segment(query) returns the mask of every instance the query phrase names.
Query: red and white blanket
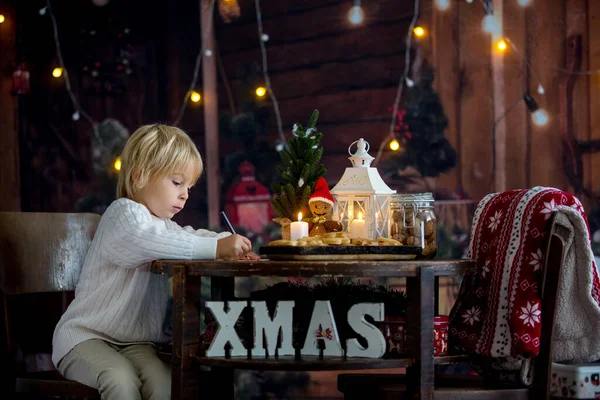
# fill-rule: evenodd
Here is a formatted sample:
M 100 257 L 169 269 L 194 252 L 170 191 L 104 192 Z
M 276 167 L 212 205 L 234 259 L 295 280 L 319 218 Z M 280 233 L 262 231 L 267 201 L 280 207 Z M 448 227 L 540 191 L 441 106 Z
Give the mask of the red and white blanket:
M 451 344 L 463 351 L 490 357 L 517 360 L 536 356 L 539 351 L 541 328 L 541 297 L 542 271 L 545 261 L 544 247 L 547 231 L 547 221 L 553 213 L 557 213 L 557 223 L 564 226 L 565 254 L 558 291 L 559 298 L 553 359 L 557 361 L 580 363 L 600 359 L 600 279 L 591 249 L 589 229 L 583 207 L 578 199 L 571 194 L 552 188 L 536 187 L 532 189 L 517 190 L 487 195 L 479 203 L 474 216 L 469 254 L 478 264 L 477 274 L 465 278 L 451 314 L 450 333 Z

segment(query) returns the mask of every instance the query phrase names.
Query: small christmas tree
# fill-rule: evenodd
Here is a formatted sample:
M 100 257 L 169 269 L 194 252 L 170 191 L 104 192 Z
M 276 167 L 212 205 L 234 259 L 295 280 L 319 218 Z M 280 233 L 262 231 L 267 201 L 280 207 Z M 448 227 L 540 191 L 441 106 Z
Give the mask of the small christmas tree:
M 435 72 L 433 68 L 429 67 L 421 72 L 419 82 L 409 89 L 403 112 L 399 113 L 399 120 L 396 127 L 404 149 L 399 154 L 395 153 L 383 162 L 381 168 L 390 172 L 404 169 L 410 166 L 414 167 L 423 177 L 436 177 L 456 166 L 457 156 L 455 151 L 444 135 L 444 131 L 448 126 L 448 121 L 439 98 L 433 87 Z
M 277 170 L 280 176 L 281 180 L 272 185 L 273 195 L 271 202 L 275 213 L 281 218 L 287 218 L 293 221 L 296 220 L 298 212 L 302 212 L 305 217 L 308 213 L 308 202 L 317 179 L 325 174 L 325 167 L 320 162 L 323 152 L 320 142 L 323 134 L 317 130 L 316 126 L 319 114 L 318 110 L 314 110 L 305 131 L 301 124 L 294 124 L 292 139 L 288 141 L 288 146 L 280 152 L 283 165 L 278 165 Z

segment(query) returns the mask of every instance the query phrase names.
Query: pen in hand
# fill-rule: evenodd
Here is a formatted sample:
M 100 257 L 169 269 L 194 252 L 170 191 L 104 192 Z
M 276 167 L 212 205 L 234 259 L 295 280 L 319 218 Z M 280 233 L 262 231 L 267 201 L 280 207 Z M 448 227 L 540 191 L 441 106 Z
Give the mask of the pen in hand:
M 223 210 L 220 214 L 225 224 L 229 230 L 232 234 L 236 234 L 236 232 L 229 220 L 227 216 Z
M 220 213 L 223 220 L 228 229 L 232 234 L 236 234 L 236 232 L 224 211 L 220 211 L 222 212 Z M 246 259 L 250 258 L 249 257 L 247 253 L 245 255 L 245 256 Z

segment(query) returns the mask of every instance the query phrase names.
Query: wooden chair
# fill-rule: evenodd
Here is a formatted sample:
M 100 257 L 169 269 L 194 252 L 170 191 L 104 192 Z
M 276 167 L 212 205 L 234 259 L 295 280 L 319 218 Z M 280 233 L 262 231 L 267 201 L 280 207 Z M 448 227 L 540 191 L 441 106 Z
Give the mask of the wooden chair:
M 557 295 L 560 272 L 562 266 L 564 245 L 561 237 L 557 235 L 557 230 L 564 228 L 556 224 L 554 216 L 548 222 L 549 233 L 546 248 L 546 259 L 542 288 L 542 308 L 541 323 L 544 328 L 540 339 L 540 351 L 535 360 L 535 373 L 532 387 L 487 387 L 482 378 L 477 376 L 449 375 L 436 375 L 434 396 L 434 400 L 469 400 L 473 399 L 492 400 L 511 399 L 509 400 L 531 399 L 536 400 L 549 399 L 552 352 L 552 338 L 557 306 Z M 349 373 L 338 375 L 338 390 L 343 393 L 346 400 L 363 399 L 375 400 L 382 399 L 388 400 L 412 398 L 407 391 L 410 386 L 411 380 L 404 375 L 392 374 L 355 374 Z
M 5 356 L 10 376 L 7 389 L 8 393 L 77 398 L 100 399 L 96 390 L 76 382 L 65 380 L 56 370 L 30 373 L 19 371 L 17 367 L 16 356 L 21 344 L 19 335 L 15 333 L 18 325 L 14 323 L 19 317 L 34 321 L 41 316 L 33 313 L 23 316 L 21 312 L 15 305 L 25 298 L 33 298 L 40 302 L 40 293 L 62 292 L 62 312 L 67 307 L 69 293 L 74 291 L 88 249 L 100 219 L 98 214 L 68 213 L 44 213 L 0 212 L 0 289 L 3 299 L 6 351 Z M 51 337 L 40 337 L 39 341 L 51 342 Z M 54 329 L 55 320 L 50 329 Z

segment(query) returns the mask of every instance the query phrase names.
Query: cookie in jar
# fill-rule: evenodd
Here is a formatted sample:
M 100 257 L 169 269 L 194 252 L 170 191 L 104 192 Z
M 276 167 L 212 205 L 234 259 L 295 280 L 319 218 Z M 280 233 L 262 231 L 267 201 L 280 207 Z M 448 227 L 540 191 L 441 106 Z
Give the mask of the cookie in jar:
M 389 237 L 399 241 L 404 245 L 421 247 L 421 252 L 420 256 L 424 258 L 433 258 L 437 250 L 437 223 L 434 211 L 434 200 L 431 193 L 417 193 L 413 194 L 400 194 L 392 195 L 390 206 L 390 213 L 391 219 L 389 227 Z

